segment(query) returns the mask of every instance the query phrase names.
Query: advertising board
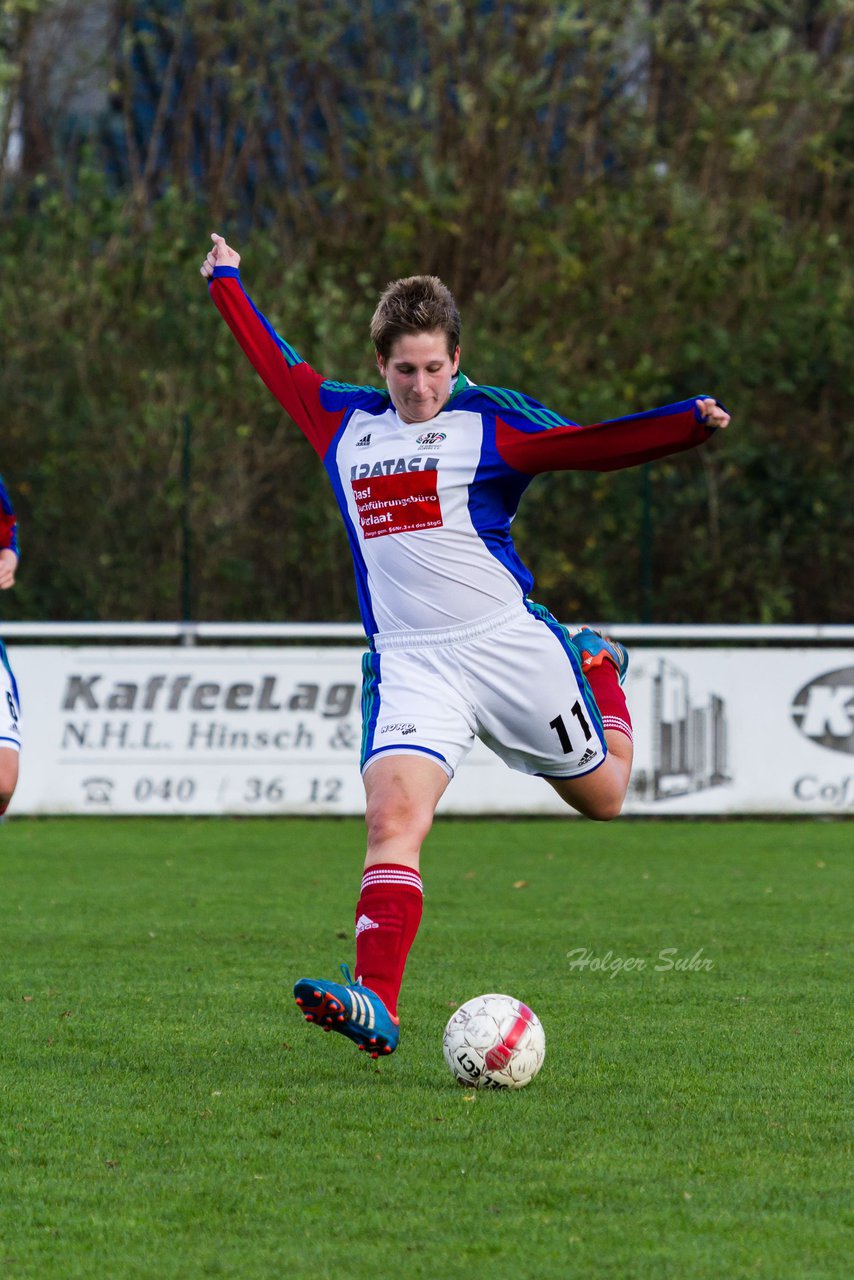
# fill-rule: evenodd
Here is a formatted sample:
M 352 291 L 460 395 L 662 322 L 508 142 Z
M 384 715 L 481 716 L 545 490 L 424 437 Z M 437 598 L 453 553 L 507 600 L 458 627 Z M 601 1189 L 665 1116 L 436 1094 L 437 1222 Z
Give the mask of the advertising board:
M 361 814 L 364 798 L 358 766 L 360 741 L 361 650 L 353 646 L 298 646 L 9 645 L 9 653 L 22 695 L 24 748 L 14 812 L 38 814 Z M 844 814 L 854 812 L 854 650 L 847 648 L 672 647 L 634 647 L 626 689 L 635 729 L 635 764 L 625 813 L 650 815 L 733 814 Z M 555 814 L 568 812 L 544 781 L 511 772 L 478 742 L 443 798 L 439 812 L 466 814 Z

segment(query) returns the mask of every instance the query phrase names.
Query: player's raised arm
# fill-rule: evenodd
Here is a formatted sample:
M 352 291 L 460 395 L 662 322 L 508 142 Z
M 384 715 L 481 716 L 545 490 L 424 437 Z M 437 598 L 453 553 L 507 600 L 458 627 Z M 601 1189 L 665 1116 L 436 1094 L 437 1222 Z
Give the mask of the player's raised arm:
M 212 233 L 213 245 L 199 269 L 209 283 L 211 297 L 247 357 L 267 387 L 285 409 L 322 458 L 341 421 L 342 411 L 331 412 L 322 404 L 321 391 L 324 381 L 277 332 L 257 308 L 242 287 L 239 274 L 240 254 L 228 245 L 221 235 Z
M 714 397 L 700 396 L 673 404 L 599 423 L 581 426 L 571 424 L 542 426 L 516 415 L 498 419 L 496 429 L 496 444 L 501 457 L 514 468 L 529 475 L 554 470 L 584 470 L 607 471 L 630 467 L 692 448 L 707 441 L 717 428 L 726 428 L 731 417 Z

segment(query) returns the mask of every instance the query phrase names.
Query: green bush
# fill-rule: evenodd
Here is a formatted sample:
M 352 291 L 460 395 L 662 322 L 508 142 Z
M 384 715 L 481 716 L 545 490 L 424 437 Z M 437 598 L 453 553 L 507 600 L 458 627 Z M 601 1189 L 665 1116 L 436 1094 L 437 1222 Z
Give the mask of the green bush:
M 3 440 L 0 466 L 20 508 L 25 559 L 6 616 L 75 619 L 180 617 L 184 515 L 192 525 L 192 611 L 197 618 L 351 619 L 357 612 L 346 541 L 320 463 L 250 370 L 208 301 L 197 269 L 215 228 L 242 249 L 244 284 L 273 323 L 320 372 L 359 383 L 376 379 L 366 333 L 375 296 L 389 277 L 435 270 L 455 289 L 463 314 L 464 369 L 477 381 L 517 386 L 580 422 L 591 422 L 710 390 L 733 410 L 733 428 L 701 450 L 624 474 L 548 476 L 536 481 L 516 523 L 519 549 L 538 576 L 537 596 L 566 619 L 827 622 L 849 620 L 843 590 L 854 523 L 847 490 L 854 450 L 846 392 L 854 354 L 851 318 L 852 81 L 850 5 L 704 2 L 601 3 L 576 13 L 542 0 L 496 4 L 399 2 L 380 22 L 358 20 L 358 5 L 276 2 L 242 6 L 240 24 L 202 4 L 158 7 L 145 33 L 122 24 L 115 54 L 113 135 L 128 117 L 134 58 L 147 57 L 160 113 L 148 135 L 127 137 L 128 172 L 117 185 L 95 132 L 74 154 L 39 151 L 39 167 L 5 175 L 5 213 L 0 224 Z M 5 43 L 4 83 L 25 85 L 32 22 L 20 22 Z M 168 54 L 192 53 L 192 73 L 169 79 Z M 181 449 L 192 434 L 192 479 L 185 490 Z

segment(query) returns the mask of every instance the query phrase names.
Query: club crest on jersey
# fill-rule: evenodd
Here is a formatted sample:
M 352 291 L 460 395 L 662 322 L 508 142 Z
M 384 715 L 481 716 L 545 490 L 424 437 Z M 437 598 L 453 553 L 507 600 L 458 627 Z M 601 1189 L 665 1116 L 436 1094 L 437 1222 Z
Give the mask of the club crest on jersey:
M 426 432 L 416 438 L 416 444 L 422 448 L 435 448 L 440 446 L 447 438 L 446 434 L 441 432 Z

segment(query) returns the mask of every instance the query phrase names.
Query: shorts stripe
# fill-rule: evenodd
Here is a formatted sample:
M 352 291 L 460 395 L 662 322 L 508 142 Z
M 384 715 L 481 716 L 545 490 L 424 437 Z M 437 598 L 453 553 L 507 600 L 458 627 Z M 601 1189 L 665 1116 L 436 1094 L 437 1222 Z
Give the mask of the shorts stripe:
M 380 708 L 381 658 L 379 654 L 374 652 L 366 652 L 362 659 L 362 671 L 363 681 L 361 702 L 362 726 L 361 759 L 364 766 L 373 745 L 373 740 Z
M 545 607 L 526 598 L 526 605 L 530 613 L 540 621 L 544 623 L 561 644 L 570 662 L 586 708 L 590 715 L 603 749 L 607 751 L 604 735 L 604 727 L 600 710 L 586 677 L 582 671 L 577 652 L 571 640 L 568 628 L 556 620 Z

